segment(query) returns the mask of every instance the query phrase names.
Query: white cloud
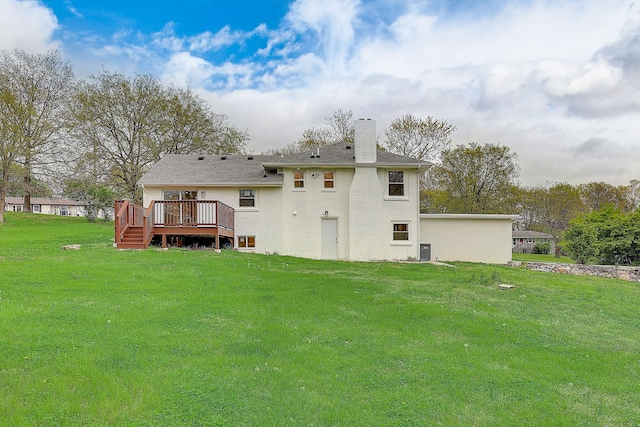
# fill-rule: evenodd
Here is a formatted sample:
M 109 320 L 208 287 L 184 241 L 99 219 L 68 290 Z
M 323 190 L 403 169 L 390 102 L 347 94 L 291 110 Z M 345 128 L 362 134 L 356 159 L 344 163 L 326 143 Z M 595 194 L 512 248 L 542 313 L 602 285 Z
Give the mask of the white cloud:
M 215 73 L 214 68 L 211 64 L 201 58 L 195 57 L 187 52 L 180 52 L 172 55 L 169 59 L 165 66 L 165 71 L 161 80 L 171 83 L 184 86 L 190 85 L 203 86 L 208 79 Z
M 294 0 L 278 28 L 270 29 L 263 24 L 250 31 L 240 31 L 228 26 L 192 35 L 177 34 L 171 22 L 161 31 L 152 35 L 122 34 L 93 49 L 94 56 L 121 66 L 115 70 L 158 70 L 164 82 L 191 86 L 212 102 L 215 111 L 227 114 L 232 122 L 249 131 L 255 152 L 290 144 L 306 129 L 321 126 L 334 109 L 352 110 L 356 116 L 377 119 L 379 134 L 399 114 L 431 115 L 457 125 L 454 143 L 487 142 L 506 144 L 519 155 L 523 184 L 532 185 L 547 181 L 587 182 L 601 179 L 618 185 L 640 176 L 632 155 L 620 156 L 639 151 L 640 122 L 640 5 L 623 0 L 555 0 L 505 1 L 473 4 L 473 12 L 436 7 L 442 3 L 419 0 Z M 37 22 L 49 17 L 50 30 L 40 24 L 37 31 L 17 31 L 29 40 L 30 33 L 44 34 L 40 45 L 47 45 L 57 25 L 52 13 L 34 1 L 0 0 L 0 10 L 10 7 L 26 9 L 12 14 Z M 0 44 L 14 33 L 7 30 L 0 13 Z
M 60 46 L 57 42 L 53 40 L 53 34 L 58 28 L 58 22 L 53 12 L 38 1 L 32 0 L 0 0 L 0 49 L 11 49 L 18 48 L 30 52 L 42 52 Z
M 328 69 L 334 73 L 343 72 L 354 40 L 354 26 L 357 16 L 359 1 L 353 0 L 326 0 L 322 1 L 308 0 L 297 0 L 290 7 L 286 20 L 293 30 L 303 33 L 309 30 L 313 32 L 318 41 L 321 52 Z

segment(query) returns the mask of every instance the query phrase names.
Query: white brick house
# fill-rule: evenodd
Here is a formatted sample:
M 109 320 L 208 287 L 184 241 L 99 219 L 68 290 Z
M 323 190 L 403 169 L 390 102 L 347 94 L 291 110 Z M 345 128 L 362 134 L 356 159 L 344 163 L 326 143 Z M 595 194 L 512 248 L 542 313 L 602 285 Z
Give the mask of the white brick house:
M 465 240 L 469 238 L 469 218 L 465 216 L 436 217 L 419 214 L 419 177 L 432 164 L 415 159 L 377 150 L 375 120 L 357 120 L 355 126 L 355 144 L 340 143 L 293 155 L 167 155 L 139 180 L 143 193 L 144 214 L 150 225 L 142 227 L 138 218 L 137 236 L 147 235 L 146 244 L 126 243 L 127 230 L 137 227 L 122 225 L 127 208 L 116 205 L 116 241 L 121 248 L 145 247 L 154 235 L 163 235 L 163 245 L 170 235 L 215 235 L 217 247 L 231 246 L 240 251 L 266 252 L 318 259 L 379 260 L 433 259 L 504 263 L 511 259 L 511 221 L 518 217 L 506 215 L 486 217 L 474 216 L 472 223 L 477 231 L 496 238 L 480 241 L 462 251 L 455 251 L 457 223 L 464 224 Z M 231 212 L 229 219 L 224 212 Z
M 146 208 L 154 200 L 180 199 L 217 200 L 233 208 L 235 217 L 233 246 L 239 250 L 276 253 L 312 258 L 362 260 L 385 260 L 419 258 L 419 176 L 430 164 L 422 161 L 377 150 L 375 120 L 357 120 L 355 128 L 355 144 L 340 143 L 289 156 L 267 155 L 209 155 L 203 156 L 167 155 L 138 181 L 143 190 L 143 203 Z

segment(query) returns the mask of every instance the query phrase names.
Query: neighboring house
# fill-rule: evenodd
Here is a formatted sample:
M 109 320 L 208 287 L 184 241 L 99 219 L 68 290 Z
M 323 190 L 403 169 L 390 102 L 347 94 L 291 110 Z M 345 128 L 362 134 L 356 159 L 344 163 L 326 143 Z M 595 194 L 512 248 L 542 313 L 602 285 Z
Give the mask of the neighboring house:
M 47 198 L 31 197 L 31 212 L 36 213 L 69 216 L 83 216 L 85 215 L 83 203 L 67 199 Z M 5 202 L 5 211 L 14 212 L 22 212 L 24 209 L 24 201 L 23 197 L 6 197 Z
M 116 242 L 119 248 L 142 248 L 147 246 L 153 236 L 161 236 L 163 245 L 176 236 L 210 235 L 215 238 L 215 247 L 233 247 L 238 250 L 280 254 L 319 259 L 376 260 L 438 259 L 505 263 L 511 259 L 509 233 L 492 234 L 496 239 L 482 241 L 484 247 L 471 259 L 458 258 L 445 251 L 435 233 L 425 235 L 424 228 L 455 227 L 457 222 L 468 221 L 468 217 L 451 217 L 445 222 L 419 214 L 419 177 L 432 164 L 376 149 L 376 126 L 373 120 L 357 120 L 355 126 L 355 144 L 340 143 L 292 155 L 166 155 L 137 182 L 143 189 L 143 207 L 134 207 L 126 201 L 116 203 Z M 512 220 L 518 217 L 504 215 L 497 219 L 510 234 Z M 498 250 L 486 250 L 487 245 L 497 245 Z M 489 222 L 476 220 L 476 227 Z M 445 235 L 453 235 L 451 228 Z
M 534 231 L 525 230 L 521 231 L 515 229 L 512 233 L 512 251 L 522 253 L 531 253 L 535 245 L 539 243 L 550 243 L 550 251 L 553 252 L 554 239 L 552 235 L 550 234 Z

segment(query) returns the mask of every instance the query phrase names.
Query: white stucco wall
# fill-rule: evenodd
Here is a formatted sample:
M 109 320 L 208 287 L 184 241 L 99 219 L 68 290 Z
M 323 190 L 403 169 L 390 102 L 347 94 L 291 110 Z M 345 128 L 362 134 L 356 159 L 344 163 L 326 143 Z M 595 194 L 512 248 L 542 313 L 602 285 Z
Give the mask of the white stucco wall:
M 420 215 L 420 243 L 431 244 L 431 260 L 446 261 L 462 261 L 501 264 L 507 263 L 512 258 L 511 246 L 512 221 L 517 219 L 518 215 Z
M 299 169 L 305 172 L 304 188 L 294 188 L 293 176 L 296 169 L 284 169 L 284 178 L 282 190 L 283 207 L 281 221 L 283 233 L 283 245 L 281 249 L 282 254 L 318 259 L 322 258 L 322 218 L 333 218 L 337 219 L 338 239 L 338 259 L 349 259 L 349 244 L 348 233 L 349 227 L 348 190 L 351 185 L 353 172 L 348 169 L 312 168 Z M 333 189 L 324 189 L 324 171 L 333 171 L 335 179 Z

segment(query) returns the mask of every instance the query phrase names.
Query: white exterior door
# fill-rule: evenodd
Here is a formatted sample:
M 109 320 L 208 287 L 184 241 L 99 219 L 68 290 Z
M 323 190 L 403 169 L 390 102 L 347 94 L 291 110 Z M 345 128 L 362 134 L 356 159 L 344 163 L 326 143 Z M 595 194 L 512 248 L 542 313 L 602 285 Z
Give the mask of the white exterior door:
M 322 259 L 338 259 L 338 246 L 337 223 L 337 218 L 322 218 Z

